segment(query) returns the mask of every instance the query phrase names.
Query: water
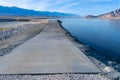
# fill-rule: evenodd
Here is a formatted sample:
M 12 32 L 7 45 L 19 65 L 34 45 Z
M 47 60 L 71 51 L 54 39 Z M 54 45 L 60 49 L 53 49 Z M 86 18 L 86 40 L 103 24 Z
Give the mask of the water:
M 74 36 L 81 42 L 85 44 L 90 46 L 91 47 L 104 54 L 112 58 L 113 59 L 118 60 L 116 61 L 120 62 L 120 57 L 119 59 L 120 55 L 120 20 L 106 20 L 90 19 L 61 19 L 62 23 L 63 26 Z

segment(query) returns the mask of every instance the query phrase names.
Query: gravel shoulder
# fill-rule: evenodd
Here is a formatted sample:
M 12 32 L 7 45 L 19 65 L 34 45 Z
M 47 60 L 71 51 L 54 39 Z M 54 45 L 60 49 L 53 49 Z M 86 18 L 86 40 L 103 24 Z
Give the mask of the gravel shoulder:
M 101 76 L 102 75 L 90 74 L 53 74 L 51 75 L 0 75 L 0 80 L 110 80 L 106 78 Z

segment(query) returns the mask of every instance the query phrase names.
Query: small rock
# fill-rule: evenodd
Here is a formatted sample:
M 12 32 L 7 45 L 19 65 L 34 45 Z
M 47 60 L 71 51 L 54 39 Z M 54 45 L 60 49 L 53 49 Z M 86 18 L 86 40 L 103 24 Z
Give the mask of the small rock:
M 106 72 L 110 72 L 114 71 L 114 69 L 110 67 L 105 67 L 103 70 Z

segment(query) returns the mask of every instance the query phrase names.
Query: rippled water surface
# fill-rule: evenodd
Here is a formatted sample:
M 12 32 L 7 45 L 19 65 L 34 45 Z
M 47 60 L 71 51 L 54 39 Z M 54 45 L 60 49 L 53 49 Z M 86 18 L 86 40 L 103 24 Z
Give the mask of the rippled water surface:
M 62 23 L 63 26 L 74 36 L 79 39 L 79 41 L 83 42 L 85 44 L 90 46 L 98 51 L 100 51 L 100 52 L 109 56 L 112 57 L 120 62 L 120 20 L 106 20 L 90 19 L 61 19 Z

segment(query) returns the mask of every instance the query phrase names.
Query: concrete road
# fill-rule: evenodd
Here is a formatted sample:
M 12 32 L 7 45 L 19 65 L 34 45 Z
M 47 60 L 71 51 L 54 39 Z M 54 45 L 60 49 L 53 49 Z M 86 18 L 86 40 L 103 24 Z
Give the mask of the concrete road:
M 61 28 L 56 21 L 51 21 L 48 26 L 44 28 L 44 29 L 40 34 L 29 40 L 23 44 L 19 46 L 13 50 L 8 54 L 4 56 L 0 57 L 0 74 L 36 74 L 53 73 L 97 73 L 101 71 L 84 55 L 84 53 L 77 48 L 63 33 L 61 30 Z

